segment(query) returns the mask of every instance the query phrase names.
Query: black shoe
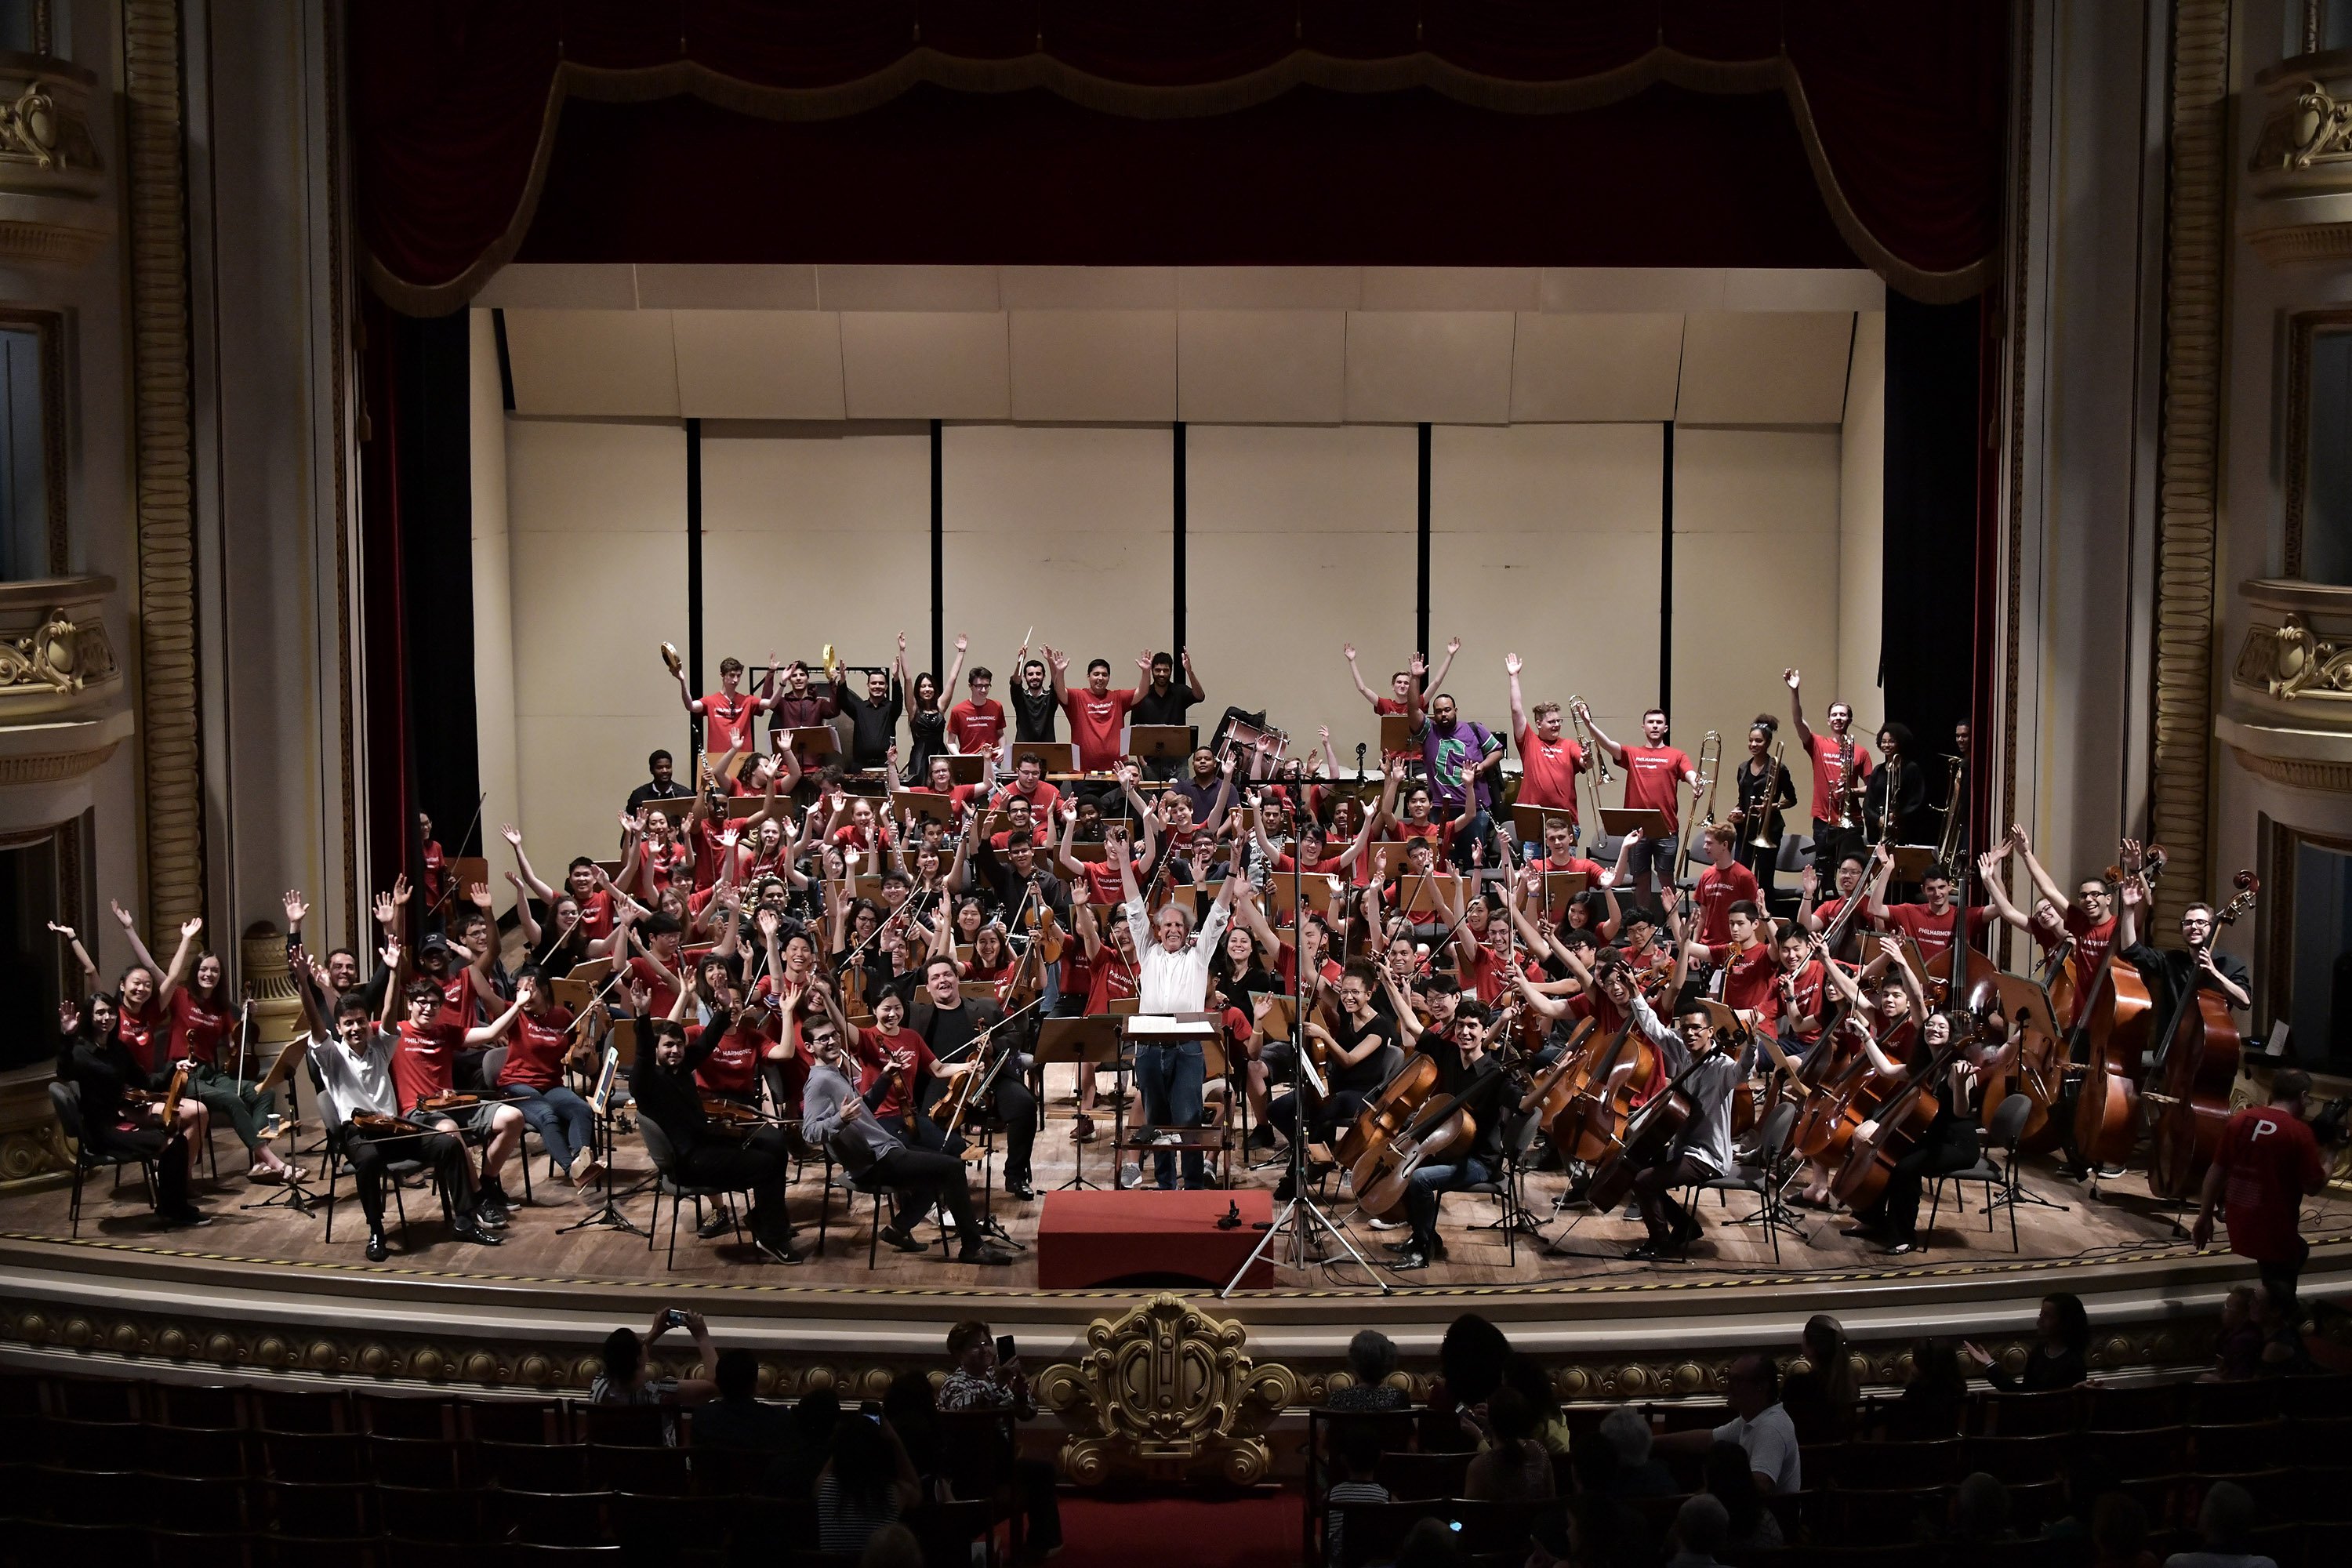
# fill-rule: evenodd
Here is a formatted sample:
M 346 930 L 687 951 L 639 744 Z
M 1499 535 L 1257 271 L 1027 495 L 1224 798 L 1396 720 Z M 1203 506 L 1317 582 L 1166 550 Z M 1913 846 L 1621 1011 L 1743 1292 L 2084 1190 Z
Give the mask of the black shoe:
M 501 1233 L 508 1228 L 510 1222 L 507 1211 L 493 1208 L 484 1204 L 478 1204 L 471 1216 L 476 1226 L 494 1233 Z
M 1276 1133 L 1272 1126 L 1261 1123 L 1252 1131 L 1245 1143 L 1246 1150 L 1253 1152 L 1271 1151 L 1276 1146 Z
M 895 1250 L 903 1253 L 922 1253 L 928 1251 L 928 1245 L 892 1226 L 886 1226 L 878 1232 L 878 1237 L 884 1244 Z
M 730 1209 L 722 1206 L 718 1208 L 698 1226 L 697 1235 L 703 1239 L 711 1239 L 731 1233 L 735 1228 L 735 1222 Z
M 802 1256 L 789 1240 L 780 1243 L 774 1243 L 755 1237 L 753 1245 L 758 1251 L 772 1261 L 786 1265 L 796 1265 L 802 1261 Z
M 492 1184 L 484 1187 L 478 1195 L 477 1215 L 485 1223 L 496 1226 L 504 1226 L 509 1222 L 511 1205 L 509 1198 L 499 1184 Z
M 451 1231 L 457 1239 L 475 1245 L 493 1247 L 501 1245 L 501 1238 L 493 1232 L 484 1228 L 474 1215 L 460 1215 L 451 1223 Z
M 1696 1219 L 1686 1215 L 1681 1224 L 1674 1232 L 1671 1245 L 1678 1249 L 1685 1247 L 1702 1236 L 1704 1227 Z
M 1286 1171 L 1274 1191 L 1274 1201 L 1277 1203 L 1289 1203 L 1297 1197 L 1297 1185 L 1292 1173 Z
M 1843 1237 L 1875 1240 L 1880 1235 L 1879 1226 L 1865 1223 L 1841 1228 L 1840 1235 Z
M 1034 1201 L 1037 1194 L 1028 1180 L 1024 1179 L 1018 1182 L 1008 1182 L 1005 1189 L 1007 1195 L 1017 1201 L 1025 1202 Z
M 388 1247 L 384 1234 L 378 1228 L 369 1233 L 365 1249 L 365 1256 L 370 1262 L 379 1263 L 385 1261 L 388 1255 Z
M 1417 1248 L 1410 1248 L 1387 1266 L 1393 1272 L 1415 1271 L 1430 1267 L 1431 1258 L 1427 1254 Z
M 188 1205 L 177 1210 L 163 1212 L 159 1216 L 167 1228 L 195 1228 L 212 1224 L 212 1215 Z
M 1901 1239 L 1892 1243 L 1882 1249 L 1882 1256 L 1895 1258 L 1906 1256 L 1922 1250 L 1919 1244 L 1916 1239 Z
M 958 1263 L 991 1267 L 1008 1266 L 1014 1261 L 1011 1254 L 992 1245 L 967 1247 L 957 1255 Z
M 1659 1260 L 1664 1254 L 1655 1240 L 1646 1240 L 1629 1248 L 1625 1255 L 1628 1260 L 1652 1262 Z

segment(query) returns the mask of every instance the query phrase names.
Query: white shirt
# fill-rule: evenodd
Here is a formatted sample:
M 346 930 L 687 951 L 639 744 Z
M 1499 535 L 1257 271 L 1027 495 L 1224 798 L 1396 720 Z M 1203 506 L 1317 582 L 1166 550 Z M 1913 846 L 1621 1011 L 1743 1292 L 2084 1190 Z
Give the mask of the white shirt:
M 1224 901 L 1217 902 L 1188 947 L 1171 953 L 1156 940 L 1141 898 L 1128 900 L 1122 909 L 1139 955 L 1139 1012 L 1149 1016 L 1203 1012 L 1212 958 L 1224 932 L 1228 910 Z
M 1774 1493 L 1790 1493 L 1801 1489 L 1801 1447 L 1790 1419 L 1780 1404 L 1775 1403 L 1752 1419 L 1738 1416 L 1714 1430 L 1715 1440 L 1738 1443 L 1748 1455 L 1752 1472 L 1771 1477 Z
M 327 1038 L 312 1037 L 310 1056 L 319 1069 L 320 1083 L 334 1123 L 349 1122 L 355 1113 L 365 1111 L 389 1115 L 398 1114 L 398 1099 L 390 1067 L 397 1036 L 375 1030 L 372 1025 L 364 1055 L 354 1058 L 339 1035 Z

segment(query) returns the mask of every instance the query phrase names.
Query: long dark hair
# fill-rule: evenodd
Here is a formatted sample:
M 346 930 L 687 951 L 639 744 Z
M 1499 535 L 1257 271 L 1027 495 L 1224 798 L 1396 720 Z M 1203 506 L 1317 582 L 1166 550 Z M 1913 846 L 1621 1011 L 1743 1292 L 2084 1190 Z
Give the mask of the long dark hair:
M 2091 1327 L 2085 1306 L 2078 1295 L 2069 1292 L 2054 1292 L 2043 1299 L 2056 1310 L 2059 1320 L 2059 1336 L 2068 1350 L 2078 1355 L 2087 1354 L 2091 1338 Z
M 1723 1504 L 1728 1516 L 1730 1537 L 1737 1542 L 1749 1535 L 1755 1529 L 1763 1506 L 1754 1482 L 1753 1468 L 1744 1448 L 1733 1442 L 1717 1441 L 1709 1447 L 1704 1464 L 1705 1489 Z
M 878 1512 L 890 1501 L 898 1473 L 890 1440 L 877 1423 L 860 1414 L 845 1413 L 835 1424 L 831 1447 L 831 1461 L 835 1486 L 842 1498 Z

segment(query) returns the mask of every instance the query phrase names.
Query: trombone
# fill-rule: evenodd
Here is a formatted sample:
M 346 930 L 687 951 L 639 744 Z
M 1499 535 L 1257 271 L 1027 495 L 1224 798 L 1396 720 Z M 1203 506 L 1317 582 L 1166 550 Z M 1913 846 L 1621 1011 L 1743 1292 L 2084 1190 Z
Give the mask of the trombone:
M 1866 775 L 1857 776 L 1855 770 L 1856 743 L 1849 737 L 1842 741 L 1839 753 L 1840 772 L 1835 798 L 1838 811 L 1836 826 L 1841 829 L 1853 829 L 1866 826 Z
M 1718 731 L 1709 729 L 1703 736 L 1696 763 L 1698 777 L 1693 791 L 1694 815 L 1703 814 L 1698 820 L 1686 826 L 1679 844 L 1675 870 L 1678 878 L 1681 867 L 1688 859 L 1689 834 L 1694 826 L 1702 834 L 1717 826 L 1713 809 L 1724 742 Z
M 1937 856 L 1937 863 L 1950 868 L 1958 851 L 1964 805 L 1961 795 L 1965 762 L 1960 756 L 1947 758 L 1948 765 L 1947 800 L 1943 807 L 1944 824 Z
M 1581 698 L 1571 692 L 1567 708 L 1569 721 L 1582 750 L 1591 765 L 1585 771 L 1588 787 L 1592 798 L 1592 822 L 1597 843 L 1606 835 L 1601 824 L 1602 801 L 1601 787 L 1614 781 L 1608 765 L 1606 752 L 1595 743 L 1589 726 L 1580 715 Z

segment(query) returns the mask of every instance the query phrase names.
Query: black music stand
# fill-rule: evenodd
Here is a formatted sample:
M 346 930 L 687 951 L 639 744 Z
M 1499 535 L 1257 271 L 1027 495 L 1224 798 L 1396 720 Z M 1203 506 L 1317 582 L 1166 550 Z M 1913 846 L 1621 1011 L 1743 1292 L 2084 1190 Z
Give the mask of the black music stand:
M 1066 1061 L 1077 1064 L 1080 1073 L 1093 1073 L 1104 1063 L 1117 1061 L 1120 1054 L 1119 1015 L 1102 1015 L 1078 1017 L 1050 1017 L 1043 1021 L 1034 1055 L 1042 1069 L 1045 1064 Z M 1100 1190 L 1100 1184 L 1083 1177 L 1083 1143 L 1074 1141 L 1074 1176 L 1056 1190 Z M 1118 1156 L 1115 1133 L 1113 1157 L 1116 1183 Z M 1119 1089 L 1119 1109 L 1123 1112 L 1124 1090 Z

